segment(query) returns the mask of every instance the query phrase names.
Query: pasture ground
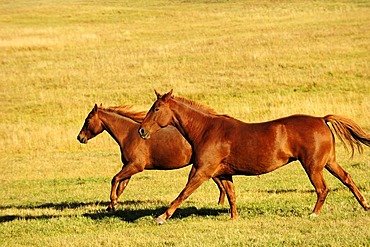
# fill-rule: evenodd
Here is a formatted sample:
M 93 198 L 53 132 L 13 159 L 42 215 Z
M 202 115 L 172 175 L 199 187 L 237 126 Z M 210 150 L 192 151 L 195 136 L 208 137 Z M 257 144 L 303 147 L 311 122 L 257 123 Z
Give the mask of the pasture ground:
M 274 172 L 257 177 L 235 177 L 239 221 L 229 221 L 228 205 L 217 206 L 217 190 L 213 182 L 206 182 L 186 201 L 166 224 L 157 227 L 152 218 L 162 213 L 185 185 L 189 168 L 173 171 L 146 171 L 133 177 L 122 197 L 119 210 L 112 214 L 105 211 L 109 198 L 110 180 L 121 168 L 119 149 L 106 132 L 84 145 L 78 144 L 76 137 L 87 114 L 96 102 L 105 106 L 133 104 L 137 110 L 148 110 L 155 98 L 154 89 L 164 92 L 174 89 L 174 94 L 190 98 L 212 107 L 218 111 L 248 122 L 264 121 L 296 113 L 316 115 L 338 114 L 350 117 L 370 133 L 370 28 L 370 1 L 266 1 L 191 1 L 141 0 L 137 1 L 3 0 L 0 4 L 0 171 L 0 242 L 2 246 L 243 246 L 370 246 L 370 214 L 362 209 L 348 189 L 326 171 L 325 175 L 331 190 L 319 218 L 308 218 L 317 196 L 299 163 L 295 162 Z M 370 200 L 370 148 L 351 159 L 338 140 L 337 147 L 338 160 L 351 175 L 365 196 Z

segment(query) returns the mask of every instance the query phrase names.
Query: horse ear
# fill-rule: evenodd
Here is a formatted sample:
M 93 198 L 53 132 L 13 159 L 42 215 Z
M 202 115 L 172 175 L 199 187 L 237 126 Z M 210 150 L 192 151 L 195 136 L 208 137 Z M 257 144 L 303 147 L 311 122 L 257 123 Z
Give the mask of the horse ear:
M 163 96 L 155 90 L 154 90 L 158 100 L 159 99 Z
M 98 108 L 97 104 L 95 104 L 93 110 L 93 112 L 97 112 Z
M 172 97 L 173 89 L 171 89 L 170 92 L 167 93 L 163 95 L 162 99 L 165 101 L 166 101 Z

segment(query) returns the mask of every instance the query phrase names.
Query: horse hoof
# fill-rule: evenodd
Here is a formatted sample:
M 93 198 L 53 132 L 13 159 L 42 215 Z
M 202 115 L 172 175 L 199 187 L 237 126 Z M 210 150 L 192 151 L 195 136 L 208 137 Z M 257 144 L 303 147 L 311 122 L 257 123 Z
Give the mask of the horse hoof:
M 313 213 L 308 216 L 311 218 L 317 218 L 319 216 L 315 213 Z
M 156 223 L 160 225 L 164 224 L 166 221 L 166 220 L 160 217 L 158 217 L 154 219 L 155 223 Z
M 106 211 L 110 212 L 114 212 L 115 211 L 115 207 L 110 205 L 109 205 L 106 210 Z

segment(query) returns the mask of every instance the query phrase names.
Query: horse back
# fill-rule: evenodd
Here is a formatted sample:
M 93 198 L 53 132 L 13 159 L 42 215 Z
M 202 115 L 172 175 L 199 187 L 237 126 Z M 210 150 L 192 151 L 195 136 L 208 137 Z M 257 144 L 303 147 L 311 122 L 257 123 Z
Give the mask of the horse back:
M 330 130 L 322 118 L 304 115 L 295 115 L 283 118 L 267 122 L 250 124 L 239 121 L 230 121 L 229 130 L 224 138 L 230 143 L 229 154 L 222 162 L 230 164 L 237 173 L 248 174 L 252 175 L 266 173 L 276 169 L 294 160 L 301 159 L 312 155 L 321 149 L 325 149 L 329 152 L 333 145 L 333 137 Z
M 281 135 L 287 147 L 291 150 L 293 155 L 298 158 L 306 152 L 313 152 L 317 149 L 322 148 L 327 144 L 334 145 L 334 139 L 332 133 L 322 117 L 317 117 L 306 115 L 293 115 L 288 117 L 282 118 L 271 122 L 272 125 L 278 126 L 277 129 L 282 133 L 276 132 Z M 279 140 L 276 141 L 279 143 Z

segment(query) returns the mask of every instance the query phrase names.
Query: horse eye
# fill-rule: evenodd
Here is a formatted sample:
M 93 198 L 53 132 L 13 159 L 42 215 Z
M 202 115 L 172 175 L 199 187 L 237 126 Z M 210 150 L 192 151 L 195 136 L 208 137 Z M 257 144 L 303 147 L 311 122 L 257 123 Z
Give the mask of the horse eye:
M 158 112 L 159 110 L 159 108 L 155 108 L 155 112 Z

